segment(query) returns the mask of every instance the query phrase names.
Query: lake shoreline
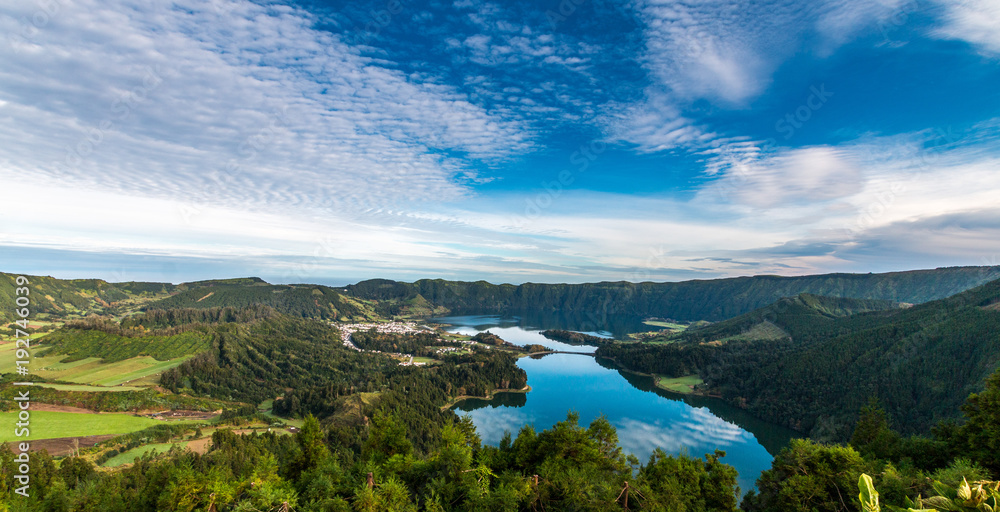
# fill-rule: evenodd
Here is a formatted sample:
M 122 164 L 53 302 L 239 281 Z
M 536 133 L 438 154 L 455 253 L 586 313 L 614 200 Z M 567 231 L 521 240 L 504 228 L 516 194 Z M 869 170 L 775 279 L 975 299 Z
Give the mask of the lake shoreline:
M 665 392 L 680 396 L 698 396 L 708 398 L 718 399 L 728 404 L 720 394 L 712 394 L 711 391 L 702 391 L 693 389 L 689 392 L 680 392 L 663 387 L 658 384 L 658 380 L 661 375 L 636 371 L 623 366 L 613 358 L 595 355 L 595 358 L 603 359 L 611 362 L 621 371 L 631 373 L 630 374 L 652 378 L 654 387 Z
M 440 408 L 442 412 L 449 409 L 453 408 L 463 401 L 469 399 L 492 400 L 498 393 L 521 393 L 525 394 L 533 390 L 529 384 L 520 389 L 498 389 L 491 392 L 484 396 L 462 395 L 453 398 Z
M 516 345 L 541 345 L 553 349 L 548 353 L 524 354 L 517 363 L 527 374 L 532 391 L 530 399 L 526 394 L 501 395 L 500 389 L 485 397 L 457 397 L 446 404 L 456 412 L 472 417 L 483 443 L 495 445 L 501 441 L 504 432 L 516 433 L 527 424 L 541 430 L 565 420 L 567 411 L 576 411 L 584 425 L 603 415 L 615 426 L 624 449 L 642 459 L 649 457 L 655 447 L 660 447 L 670 454 L 687 453 L 710 453 L 716 449 L 726 449 L 726 463 L 737 469 L 740 488 L 752 489 L 761 471 L 768 469 L 773 458 L 796 434 L 782 427 L 753 416 L 716 396 L 703 393 L 680 393 L 657 386 L 651 375 L 627 370 L 612 359 L 587 352 L 592 357 L 582 358 L 560 353 L 598 349 L 594 345 L 572 345 L 545 337 L 539 331 L 548 326 L 497 325 L 497 318 L 478 316 L 449 318 L 448 332 L 471 335 L 487 330 Z M 694 385 L 692 379 L 680 383 Z

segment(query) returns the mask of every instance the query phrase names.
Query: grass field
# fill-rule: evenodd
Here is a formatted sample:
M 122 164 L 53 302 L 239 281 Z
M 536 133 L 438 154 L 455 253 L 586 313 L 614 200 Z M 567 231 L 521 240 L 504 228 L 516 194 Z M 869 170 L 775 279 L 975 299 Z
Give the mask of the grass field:
M 728 337 L 723 341 L 768 340 L 778 340 L 790 337 L 784 330 L 767 320 L 755 325 L 749 330 L 739 335 Z
M 305 420 L 296 418 L 285 418 L 274 416 L 279 420 L 290 426 L 295 426 L 293 427 L 301 428 L 304 426 Z
M 150 375 L 128 381 L 128 386 L 124 386 L 127 387 L 131 386 L 138 387 L 149 387 L 154 386 L 159 384 L 159 373 Z
M 179 365 L 193 356 L 187 356 L 166 361 L 160 361 L 148 356 L 141 356 L 113 363 L 105 364 L 94 362 L 87 365 L 76 367 L 70 375 L 60 376 L 60 380 L 107 386 L 113 386 L 157 374 Z M 41 376 L 46 377 L 43 372 L 36 372 Z
M 30 414 L 30 436 L 27 441 L 33 440 L 108 434 L 121 434 L 133 432 L 164 423 L 164 421 L 124 414 L 114 414 L 108 413 L 98 414 L 37 411 Z M 0 442 L 26 440 L 15 436 L 13 427 L 17 422 L 17 412 L 0 412 L 0 424 L 11 426 L 11 428 L 0 430 Z M 171 424 L 180 424 L 184 422 L 171 422 Z
M 16 353 L 17 347 L 15 341 L 5 341 L 0 344 L 0 373 L 12 373 L 16 372 Z M 32 356 L 36 356 L 43 350 L 31 348 Z M 32 365 L 34 368 L 34 361 L 32 361 Z
M 654 377 L 657 386 L 668 391 L 677 393 L 688 394 L 693 392 L 693 387 L 704 382 L 696 375 L 692 375 L 675 378 L 669 378 L 658 375 Z
M 648 320 L 643 322 L 643 324 L 651 326 L 671 329 L 681 331 L 685 330 L 689 326 L 670 322 L 655 320 Z
M 100 386 L 114 386 L 131 381 L 137 384 L 148 385 L 155 384 L 151 377 L 179 365 L 192 356 L 186 356 L 164 361 L 160 361 L 148 356 L 135 357 L 112 363 L 102 363 L 100 358 L 92 357 L 64 363 L 59 361 L 67 357 L 63 355 L 45 356 L 47 347 L 40 347 L 32 350 L 32 359 L 30 367 L 33 374 L 48 379 Z M 13 342 L 0 344 L 0 373 L 12 373 L 16 371 L 16 348 Z
M 181 444 L 186 445 L 186 443 L 162 443 L 145 445 L 119 454 L 105 462 L 102 467 L 115 467 L 134 462 L 135 458 L 141 457 L 145 454 L 151 452 L 163 453 L 167 451 L 174 445 Z
M 272 408 L 274 400 L 270 399 L 264 401 L 258 406 L 258 410 L 263 412 L 264 414 L 284 423 L 290 426 L 294 426 L 300 428 L 304 425 L 304 419 L 288 418 L 280 417 L 274 414 Z
M 38 386 L 64 391 L 95 392 L 110 392 L 133 391 L 140 390 L 144 388 L 132 386 L 114 386 L 110 387 L 100 386 L 95 386 L 80 384 L 60 384 L 40 383 Z

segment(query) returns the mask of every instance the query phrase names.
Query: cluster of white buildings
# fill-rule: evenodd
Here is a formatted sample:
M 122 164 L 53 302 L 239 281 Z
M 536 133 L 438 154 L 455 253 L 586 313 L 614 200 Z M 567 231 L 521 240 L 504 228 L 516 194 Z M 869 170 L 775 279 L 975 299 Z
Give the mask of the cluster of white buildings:
M 413 322 L 397 322 L 356 323 L 345 324 L 339 323 L 330 323 L 334 327 L 339 329 L 344 345 L 351 349 L 361 352 L 382 353 L 381 351 L 366 351 L 359 348 L 353 343 L 351 337 L 354 332 L 368 331 L 374 328 L 378 333 L 388 333 L 405 335 L 426 332 L 435 332 L 430 327 L 417 325 Z M 415 362 L 412 354 L 392 353 L 386 354 L 403 359 L 400 366 L 423 366 L 424 362 Z M 468 350 L 463 347 L 442 347 L 435 350 L 440 354 Z M 459 343 L 470 346 L 477 345 L 477 342 L 470 340 L 454 340 Z M 493 348 L 488 345 L 482 345 L 488 348 Z
M 358 323 L 352 324 L 336 324 L 341 330 L 341 332 L 348 332 L 367 331 L 373 328 L 378 332 L 383 333 L 408 334 L 422 332 L 434 332 L 429 327 L 423 326 L 418 327 L 414 322 L 397 322 L 392 322 Z
M 363 331 L 368 331 L 374 328 L 378 333 L 405 334 L 411 334 L 423 332 L 434 332 L 431 328 L 424 326 L 418 326 L 412 322 L 378 322 L 374 323 L 362 323 L 344 324 L 332 323 L 331 325 L 339 329 L 344 345 L 354 350 L 363 351 L 351 341 L 351 336 L 354 332 Z M 425 364 L 421 362 L 414 362 L 412 354 L 389 353 L 389 355 L 400 357 L 404 359 L 410 359 L 399 364 L 405 366 L 419 366 Z M 374 353 L 383 353 L 380 351 L 366 351 Z

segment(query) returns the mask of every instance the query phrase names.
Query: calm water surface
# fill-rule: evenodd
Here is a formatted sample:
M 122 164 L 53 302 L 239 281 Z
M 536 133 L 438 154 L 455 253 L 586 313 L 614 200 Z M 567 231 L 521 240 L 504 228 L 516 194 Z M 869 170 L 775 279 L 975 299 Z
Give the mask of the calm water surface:
M 617 429 L 620 445 L 645 463 L 655 448 L 659 447 L 672 454 L 685 453 L 698 457 L 718 449 L 727 451 L 723 461 L 734 466 L 739 472 L 739 485 L 744 492 L 752 488 L 761 471 L 769 468 L 773 457 L 795 435 L 792 431 L 764 422 L 718 400 L 670 394 L 655 387 L 650 378 L 617 369 L 610 361 L 598 360 L 588 355 L 553 354 L 535 358 L 521 358 L 517 365 L 526 371 L 532 391 L 526 394 L 504 393 L 489 401 L 473 399 L 461 402 L 456 408 L 460 414 L 470 414 L 484 442 L 497 445 L 506 430 L 515 435 L 523 425 L 532 424 L 539 432 L 565 419 L 568 411 L 579 412 L 581 425 L 585 426 L 603 413 Z M 451 324 L 450 332 L 472 335 L 487 330 L 514 344 L 539 344 L 558 350 L 593 352 L 597 347 L 572 345 L 549 340 L 540 334 L 539 327 L 518 325 L 518 319 L 506 320 L 489 316 L 462 316 L 436 319 L 440 322 Z M 608 336 L 608 332 L 596 331 L 589 334 Z

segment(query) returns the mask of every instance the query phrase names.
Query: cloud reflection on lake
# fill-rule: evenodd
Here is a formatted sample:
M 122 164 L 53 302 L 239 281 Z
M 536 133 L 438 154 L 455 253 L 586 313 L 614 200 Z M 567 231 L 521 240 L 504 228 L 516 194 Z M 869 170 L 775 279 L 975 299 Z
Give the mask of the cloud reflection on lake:
M 669 454 L 684 453 L 698 458 L 719 448 L 727 453 L 723 461 L 734 466 L 739 472 L 739 485 L 744 491 L 752 488 L 761 471 L 770 467 L 772 457 L 752 432 L 713 413 L 712 406 L 696 407 L 680 399 L 638 388 L 615 369 L 603 366 L 590 355 L 553 354 L 537 358 L 522 358 L 517 364 L 526 371 L 531 391 L 525 395 L 502 393 L 491 401 L 477 400 L 463 402 L 457 413 L 471 416 L 484 443 L 496 445 L 507 430 L 515 437 L 523 425 L 530 424 L 538 431 L 550 428 L 572 411 L 579 414 L 581 426 L 585 427 L 603 413 L 616 428 L 622 450 L 637 456 L 645 464 L 657 446 Z M 465 323 L 451 330 L 471 334 L 487 329 L 516 344 L 537 343 L 549 346 L 553 343 L 538 332 L 508 324 L 490 326 L 484 321 L 490 317 L 475 317 L 475 328 Z M 790 432 L 757 421 L 752 427 L 771 437 L 790 437 Z M 455 317 L 452 322 L 460 323 L 463 317 Z M 574 352 L 581 347 L 571 346 Z M 734 415 L 722 415 L 731 419 Z

